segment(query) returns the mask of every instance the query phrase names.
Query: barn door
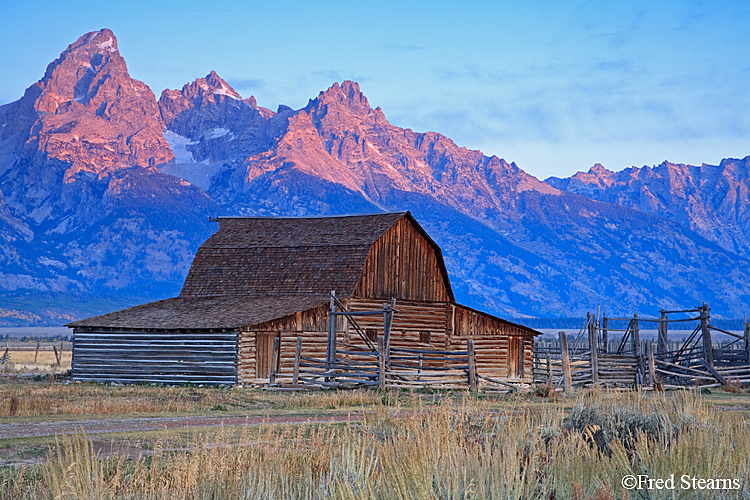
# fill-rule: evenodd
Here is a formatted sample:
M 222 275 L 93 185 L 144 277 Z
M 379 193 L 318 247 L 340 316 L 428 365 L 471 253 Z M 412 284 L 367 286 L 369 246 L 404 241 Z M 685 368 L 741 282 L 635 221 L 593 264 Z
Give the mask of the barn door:
M 509 337 L 508 356 L 508 377 L 513 378 L 523 378 L 524 375 L 523 370 L 524 351 L 523 346 L 523 337 Z
M 262 379 L 266 379 L 270 378 L 271 368 L 271 361 L 273 353 L 273 338 L 280 338 L 280 332 L 268 333 L 264 333 L 258 332 L 256 335 L 256 378 Z M 280 348 L 276 362 L 277 370 L 280 362 Z

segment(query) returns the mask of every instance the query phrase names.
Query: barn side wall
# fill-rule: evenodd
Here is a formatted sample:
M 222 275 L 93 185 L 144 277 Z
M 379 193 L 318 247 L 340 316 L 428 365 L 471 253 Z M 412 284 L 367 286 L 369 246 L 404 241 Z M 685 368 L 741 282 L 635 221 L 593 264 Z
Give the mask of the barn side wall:
M 510 364 L 519 360 L 509 360 L 509 338 L 520 338 L 523 346 L 523 371 L 521 379 L 525 382 L 532 382 L 533 350 L 533 343 L 534 335 L 522 327 L 499 319 L 464 306 L 453 304 L 451 308 L 451 324 L 448 329 L 454 334 L 450 337 L 453 343 L 465 346 L 466 339 L 474 339 L 478 373 L 495 378 L 504 378 L 509 377 L 511 371 Z
M 482 375 L 498 378 L 507 378 L 509 374 L 509 337 L 519 338 L 523 347 L 523 381 L 531 382 L 532 378 L 533 348 L 533 335 L 525 329 L 459 305 L 437 302 L 422 302 L 401 300 L 396 302 L 397 312 L 394 317 L 391 332 L 391 347 L 457 351 L 466 350 L 466 339 L 474 339 L 478 372 Z M 328 322 L 328 311 L 326 305 L 317 308 L 297 313 L 278 320 L 254 326 L 240 333 L 239 380 L 243 383 L 256 383 L 256 340 L 258 334 L 277 333 L 280 339 L 280 365 L 277 371 L 278 382 L 289 382 L 292 378 L 297 336 L 302 338 L 302 356 L 325 360 Z M 338 349 L 345 350 L 366 345 L 353 326 L 343 318 L 339 318 L 337 325 Z M 380 299 L 362 298 L 352 298 L 344 301 L 350 311 L 382 311 L 384 301 Z M 356 322 L 364 331 L 371 330 L 379 337 L 383 335 L 383 317 L 379 315 L 355 317 Z
M 411 222 L 407 217 L 400 220 L 373 244 L 356 287 L 354 296 L 361 297 L 390 299 L 392 296 L 398 299 L 434 302 L 450 302 L 447 277 L 442 270 L 434 247 Z
M 78 381 L 129 383 L 152 383 L 175 384 L 186 383 L 220 385 L 231 385 L 237 383 L 237 350 L 238 332 L 233 330 L 124 330 L 100 328 L 75 328 L 72 359 L 72 379 Z

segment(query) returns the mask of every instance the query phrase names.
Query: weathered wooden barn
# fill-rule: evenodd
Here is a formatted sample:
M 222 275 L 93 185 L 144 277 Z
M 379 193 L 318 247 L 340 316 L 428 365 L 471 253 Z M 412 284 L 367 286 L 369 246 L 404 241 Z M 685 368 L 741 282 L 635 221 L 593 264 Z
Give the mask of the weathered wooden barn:
M 454 351 L 466 350 L 467 339 L 472 339 L 476 348 L 476 368 L 479 374 L 506 380 L 531 382 L 533 339 L 538 332 L 456 303 L 439 247 L 408 212 L 349 216 L 302 218 L 218 218 L 219 230 L 200 247 L 179 296 L 71 323 L 74 333 L 72 375 L 75 380 L 174 383 L 187 382 L 213 384 L 259 383 L 268 379 L 273 364 L 277 380 L 291 378 L 298 338 L 302 338 L 302 356 L 325 360 L 329 325 L 329 303 L 331 290 L 349 311 L 381 311 L 384 303 L 396 299 L 396 311 L 390 329 L 390 344 L 394 347 L 408 347 Z M 343 347 L 363 344 L 361 332 L 374 341 L 384 333 L 383 316 L 359 316 L 360 335 L 356 335 L 345 317 L 336 318 L 337 343 Z M 276 361 L 271 363 L 274 338 L 279 339 Z

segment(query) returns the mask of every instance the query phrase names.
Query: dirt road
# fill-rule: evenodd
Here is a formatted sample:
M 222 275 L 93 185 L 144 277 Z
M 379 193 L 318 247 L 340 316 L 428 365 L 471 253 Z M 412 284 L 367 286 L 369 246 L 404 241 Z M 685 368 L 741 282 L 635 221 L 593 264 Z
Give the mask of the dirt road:
M 328 423 L 362 421 L 362 414 L 350 413 L 348 414 L 317 416 L 276 416 L 270 417 L 248 416 L 203 416 L 109 419 L 70 421 L 23 423 L 0 424 L 0 439 L 48 436 L 77 433 L 82 430 L 89 435 L 112 433 L 196 427 L 205 427 L 251 425 L 278 424 Z

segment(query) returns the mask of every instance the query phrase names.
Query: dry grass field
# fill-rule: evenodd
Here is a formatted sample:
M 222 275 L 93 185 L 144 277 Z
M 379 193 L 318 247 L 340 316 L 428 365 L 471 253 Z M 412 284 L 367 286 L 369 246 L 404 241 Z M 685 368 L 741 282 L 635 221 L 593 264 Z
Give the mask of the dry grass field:
M 71 367 L 72 351 L 69 343 L 66 342 L 62 352 L 60 349 L 60 343 L 42 343 L 37 351 L 35 343 L 25 343 L 15 342 L 10 344 L 8 348 L 9 360 L 6 364 L 0 365 L 0 372 L 10 373 L 17 372 L 32 372 L 47 373 L 51 371 L 62 372 L 69 370 Z M 5 343 L 0 344 L 0 357 L 6 352 Z M 58 365 L 53 346 L 58 350 L 58 355 L 60 358 L 60 364 Z
M 92 384 L 49 384 L 45 382 L 0 382 L 3 423 L 54 418 L 89 418 L 100 415 L 223 411 L 248 415 L 317 414 L 359 410 L 365 417 L 361 423 L 320 425 L 282 425 L 166 431 L 111 437 L 110 446 L 104 446 L 101 438 L 79 434 L 45 442 L 29 441 L 43 458 L 37 465 L 0 468 L 0 499 L 320 499 L 458 499 L 505 499 L 748 498 L 750 494 L 750 429 L 747 424 L 750 395 L 743 393 L 680 391 L 661 393 L 582 391 L 574 398 L 546 399 L 532 393 L 500 395 L 357 391 L 302 393 L 273 393 L 255 390 L 184 387 L 115 387 Z M 626 475 L 668 478 L 675 473 L 676 489 L 627 490 L 621 484 Z M 683 489 L 679 480 L 684 474 L 699 479 L 738 480 L 739 489 Z M 17 398 L 15 416 L 9 416 L 8 398 Z M 24 440 L 0 444 L 0 451 L 12 449 Z

